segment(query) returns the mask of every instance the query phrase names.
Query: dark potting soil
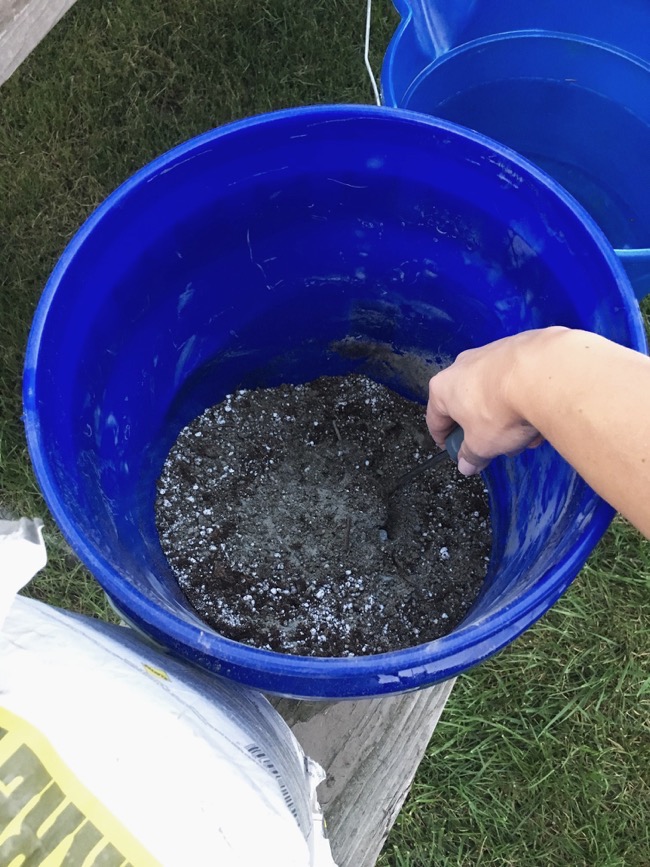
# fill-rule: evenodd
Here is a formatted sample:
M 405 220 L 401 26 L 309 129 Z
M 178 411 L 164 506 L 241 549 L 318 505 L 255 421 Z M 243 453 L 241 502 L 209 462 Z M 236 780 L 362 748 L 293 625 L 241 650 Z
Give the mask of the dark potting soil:
M 258 647 L 307 656 L 349 656 L 384 652 L 424 643 L 446 634 L 463 618 L 483 583 L 490 551 L 490 526 L 486 492 L 480 477 L 464 478 L 447 459 L 390 495 L 394 480 L 438 450 L 425 429 L 424 408 L 363 376 L 323 377 L 305 385 L 236 392 L 184 428 L 168 457 L 159 481 L 156 512 L 162 547 L 184 593 L 200 617 L 222 635 Z

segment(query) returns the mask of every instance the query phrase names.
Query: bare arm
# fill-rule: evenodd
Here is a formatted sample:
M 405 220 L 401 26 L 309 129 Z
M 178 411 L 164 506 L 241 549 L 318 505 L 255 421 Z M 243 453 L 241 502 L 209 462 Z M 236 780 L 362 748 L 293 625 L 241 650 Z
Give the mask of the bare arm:
M 433 438 L 442 446 L 455 421 L 463 427 L 466 436 L 459 455 L 459 470 L 467 475 L 481 470 L 498 454 L 516 454 L 547 439 L 596 491 L 650 538 L 650 358 L 589 332 L 555 327 L 527 332 L 460 354 L 454 364 L 430 380 L 427 422 Z

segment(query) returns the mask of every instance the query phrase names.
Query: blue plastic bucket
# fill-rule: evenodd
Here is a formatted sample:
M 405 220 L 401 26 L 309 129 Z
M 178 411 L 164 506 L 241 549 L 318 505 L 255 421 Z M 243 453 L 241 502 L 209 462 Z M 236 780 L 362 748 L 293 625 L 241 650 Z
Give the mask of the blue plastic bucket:
M 616 9 L 609 4 L 522 1 L 517 4 L 496 0 L 453 5 L 428 0 L 396 0 L 403 19 L 386 53 L 381 80 L 385 104 L 422 112 L 459 123 L 508 145 L 550 173 L 591 213 L 621 257 L 639 298 L 650 292 L 650 122 L 650 44 L 646 38 L 650 24 L 650 6 L 635 1 Z
M 292 110 L 253 118 L 209 132 L 170 151 L 134 175 L 101 205 L 72 240 L 50 278 L 37 311 L 28 344 L 24 384 L 25 428 L 34 467 L 49 507 L 67 539 L 126 618 L 156 642 L 207 669 L 272 693 L 323 698 L 370 696 L 415 689 L 451 677 L 495 653 L 542 615 L 569 585 L 608 525 L 613 513 L 548 445 L 514 459 L 495 460 L 487 472 L 494 527 L 493 552 L 484 591 L 463 623 L 442 639 L 392 653 L 348 659 L 311 659 L 259 650 L 224 638 L 203 624 L 187 605 L 162 554 L 154 523 L 155 482 L 167 452 L 183 424 L 236 388 L 303 382 L 318 376 L 364 370 L 364 361 L 336 351 L 343 337 L 393 346 L 395 352 L 434 361 L 508 334 L 557 323 L 590 329 L 643 351 L 645 344 L 638 306 L 621 265 L 597 226 L 561 188 L 518 156 L 476 134 L 413 113 L 371 107 L 339 106 Z

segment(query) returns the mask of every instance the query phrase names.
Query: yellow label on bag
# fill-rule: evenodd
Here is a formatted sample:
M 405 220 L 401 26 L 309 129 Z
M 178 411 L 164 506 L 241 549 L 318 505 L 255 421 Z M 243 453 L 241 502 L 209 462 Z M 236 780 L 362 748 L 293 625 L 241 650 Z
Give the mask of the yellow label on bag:
M 5 709 L 0 707 L 0 866 L 5 867 L 123 867 L 160 867 L 159 862 L 151 856 L 121 823 L 77 778 L 61 759 L 45 737 L 29 723 Z
M 146 663 L 143 663 L 143 666 L 146 672 L 150 674 L 159 679 L 166 681 L 170 681 L 169 675 L 163 670 L 152 666 Z

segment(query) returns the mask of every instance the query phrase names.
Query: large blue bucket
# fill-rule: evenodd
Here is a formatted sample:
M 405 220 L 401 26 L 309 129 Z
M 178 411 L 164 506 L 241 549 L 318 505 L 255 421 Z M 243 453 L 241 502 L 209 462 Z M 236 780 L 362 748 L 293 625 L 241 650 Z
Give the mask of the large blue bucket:
M 499 650 L 543 614 L 569 585 L 610 522 L 612 512 L 548 445 L 514 459 L 495 460 L 485 476 L 490 492 L 494 534 L 489 574 L 479 599 L 462 624 L 444 638 L 397 652 L 360 658 L 312 659 L 259 650 L 221 637 L 190 611 L 161 552 L 154 523 L 155 482 L 167 452 L 183 424 L 236 388 L 308 381 L 317 376 L 365 370 L 365 360 L 337 352 L 342 338 L 391 346 L 397 356 L 411 352 L 428 361 L 452 358 L 460 351 L 524 329 L 559 324 L 590 329 L 639 350 L 646 350 L 638 306 L 621 265 L 597 226 L 559 186 L 516 155 L 476 134 L 409 112 L 369 107 L 339 106 L 293 110 L 253 118 L 212 131 L 166 153 L 127 181 L 92 215 L 68 246 L 50 279 L 36 313 L 27 352 L 24 386 L 25 422 L 30 454 L 45 497 L 62 531 L 127 620 L 173 652 L 219 674 L 276 694 L 324 698 L 370 696 L 419 688 L 453 676 Z M 389 383 L 409 392 L 408 384 L 389 376 Z
M 452 3 L 441 0 L 394 0 L 403 19 L 386 53 L 382 74 L 382 90 L 385 103 L 427 113 L 471 128 L 510 146 L 552 175 L 591 213 L 621 257 L 639 298 L 650 292 L 650 26 L 650 5 L 644 0 L 626 0 L 618 5 L 590 0 L 520 0 L 480 0 Z

